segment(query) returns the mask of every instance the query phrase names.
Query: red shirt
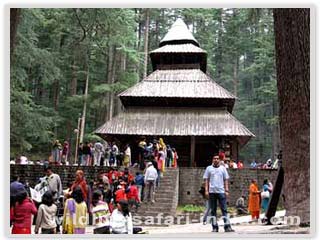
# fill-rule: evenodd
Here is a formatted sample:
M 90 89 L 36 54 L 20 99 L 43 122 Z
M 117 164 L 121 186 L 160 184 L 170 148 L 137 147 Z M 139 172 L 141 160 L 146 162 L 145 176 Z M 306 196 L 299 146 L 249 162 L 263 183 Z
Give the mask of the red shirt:
M 131 185 L 130 188 L 129 192 L 127 194 L 127 198 L 129 199 L 133 199 L 138 202 L 140 202 L 138 191 L 137 186 L 135 185 Z
M 26 198 L 21 204 L 17 203 L 10 213 L 11 214 L 10 218 L 13 222 L 14 227 L 19 228 L 31 228 L 31 215 L 35 215 L 37 213 L 37 209 L 34 203 L 28 198 Z
M 116 202 L 119 202 L 121 200 L 127 200 L 127 196 L 124 189 L 122 188 L 120 189 L 118 189 L 115 193 L 115 198 Z
M 111 184 L 114 182 L 112 181 L 118 179 L 119 173 L 116 171 L 111 171 L 108 173 L 109 183 Z
M 239 161 L 237 165 L 238 169 L 242 169 L 244 166 L 242 165 L 244 164 L 240 162 Z
M 224 160 L 225 157 L 225 153 L 223 152 L 219 152 L 219 158 L 220 160 Z
M 88 200 L 87 199 L 88 193 L 88 189 L 87 184 L 85 180 L 82 180 L 78 182 L 74 182 L 72 186 L 71 187 L 71 191 L 72 191 L 78 186 L 80 187 L 83 194 L 84 201 Z
M 128 173 L 127 175 L 128 183 L 131 183 L 132 180 L 134 180 L 134 176 L 132 174 Z M 119 176 L 121 177 L 125 177 L 125 173 L 124 172 L 120 172 Z

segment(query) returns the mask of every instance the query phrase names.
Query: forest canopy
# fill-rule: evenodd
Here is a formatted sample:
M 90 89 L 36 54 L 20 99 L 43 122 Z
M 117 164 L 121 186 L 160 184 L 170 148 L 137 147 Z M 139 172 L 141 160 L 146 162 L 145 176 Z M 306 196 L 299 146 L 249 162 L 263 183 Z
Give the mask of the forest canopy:
M 71 141 L 71 151 L 75 145 L 75 132 L 85 101 L 87 106 L 84 139 L 91 140 L 97 137 L 93 134 L 94 130 L 121 110 L 121 104 L 116 95 L 130 87 L 152 72 L 152 68 L 149 57 L 145 58 L 150 51 L 158 48 L 159 43 L 175 20 L 180 17 L 184 20 L 202 48 L 207 51 L 207 73 L 219 84 L 238 97 L 233 113 L 246 127 L 256 135 L 240 152 L 242 160 L 249 161 L 253 159 L 260 161 L 272 158 L 279 149 L 279 133 L 277 87 L 276 83 L 274 38 L 272 9 L 238 9 L 232 8 L 214 9 L 97 9 L 21 9 L 16 19 L 16 31 L 13 48 L 11 52 L 11 68 L 10 129 L 11 157 L 22 154 L 31 156 L 48 157 L 53 139 Z M 87 96 L 85 96 L 86 82 L 88 82 Z

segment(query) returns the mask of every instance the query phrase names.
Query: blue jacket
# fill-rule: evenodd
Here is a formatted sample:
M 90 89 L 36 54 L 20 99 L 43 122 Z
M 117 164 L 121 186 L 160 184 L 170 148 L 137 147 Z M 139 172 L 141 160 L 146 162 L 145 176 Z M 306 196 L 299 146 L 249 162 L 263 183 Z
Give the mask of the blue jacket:
M 144 186 L 144 177 L 141 173 L 139 176 L 138 174 L 135 178 L 135 181 L 136 185 L 140 185 Z

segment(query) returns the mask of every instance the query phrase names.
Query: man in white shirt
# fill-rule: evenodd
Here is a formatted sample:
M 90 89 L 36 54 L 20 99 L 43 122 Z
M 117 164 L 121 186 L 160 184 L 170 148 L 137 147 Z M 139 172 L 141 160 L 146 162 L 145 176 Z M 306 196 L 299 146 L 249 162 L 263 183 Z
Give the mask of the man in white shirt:
M 101 142 L 97 141 L 94 145 L 94 166 L 100 166 L 101 159 L 102 155 L 104 152 L 104 148 Z
M 209 200 L 209 206 L 211 210 L 212 224 L 213 232 L 219 232 L 218 225 L 218 221 L 216 216 L 217 204 L 217 200 L 220 206 L 223 217 L 224 223 L 224 228 L 225 232 L 232 232 L 234 231 L 231 227 L 229 219 L 227 215 L 227 208 L 226 199 L 229 194 L 229 186 L 228 182 L 229 176 L 227 171 L 225 167 L 220 164 L 219 156 L 215 155 L 212 161 L 212 165 L 208 166 L 205 171 L 203 178 L 205 181 L 205 195 Z
M 158 177 L 158 175 L 157 170 L 156 170 L 151 162 L 148 162 L 147 164 L 147 168 L 145 174 L 145 192 L 144 201 L 148 202 L 149 201 L 151 200 L 152 203 L 154 203 L 154 189 L 156 180 Z
M 45 175 L 46 173 L 45 179 L 48 186 L 48 189 L 52 192 L 54 200 L 56 201 L 63 193 L 62 184 L 60 177 L 58 174 L 53 173 L 51 166 L 45 166 L 44 169 Z

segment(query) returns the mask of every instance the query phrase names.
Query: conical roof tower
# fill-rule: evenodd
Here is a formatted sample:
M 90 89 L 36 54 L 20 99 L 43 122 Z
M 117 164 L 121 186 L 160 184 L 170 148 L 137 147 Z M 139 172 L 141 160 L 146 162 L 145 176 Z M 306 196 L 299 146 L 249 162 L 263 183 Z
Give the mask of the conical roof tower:
M 238 155 L 236 146 L 244 146 L 254 135 L 232 115 L 232 112 L 236 97 L 218 84 L 206 74 L 206 63 L 207 53 L 202 48 L 182 20 L 178 19 L 161 41 L 158 49 L 151 51 L 150 55 L 154 71 L 140 82 L 118 95 L 124 107 L 124 111 L 97 129 L 96 133 L 104 137 L 113 136 L 124 139 L 129 136 L 181 136 L 193 139 L 197 136 L 214 137 L 220 141 L 225 141 L 233 142 L 234 148 L 234 156 Z M 190 142 L 193 149 L 196 140 Z M 195 156 L 191 156 L 192 161 L 196 161 Z

